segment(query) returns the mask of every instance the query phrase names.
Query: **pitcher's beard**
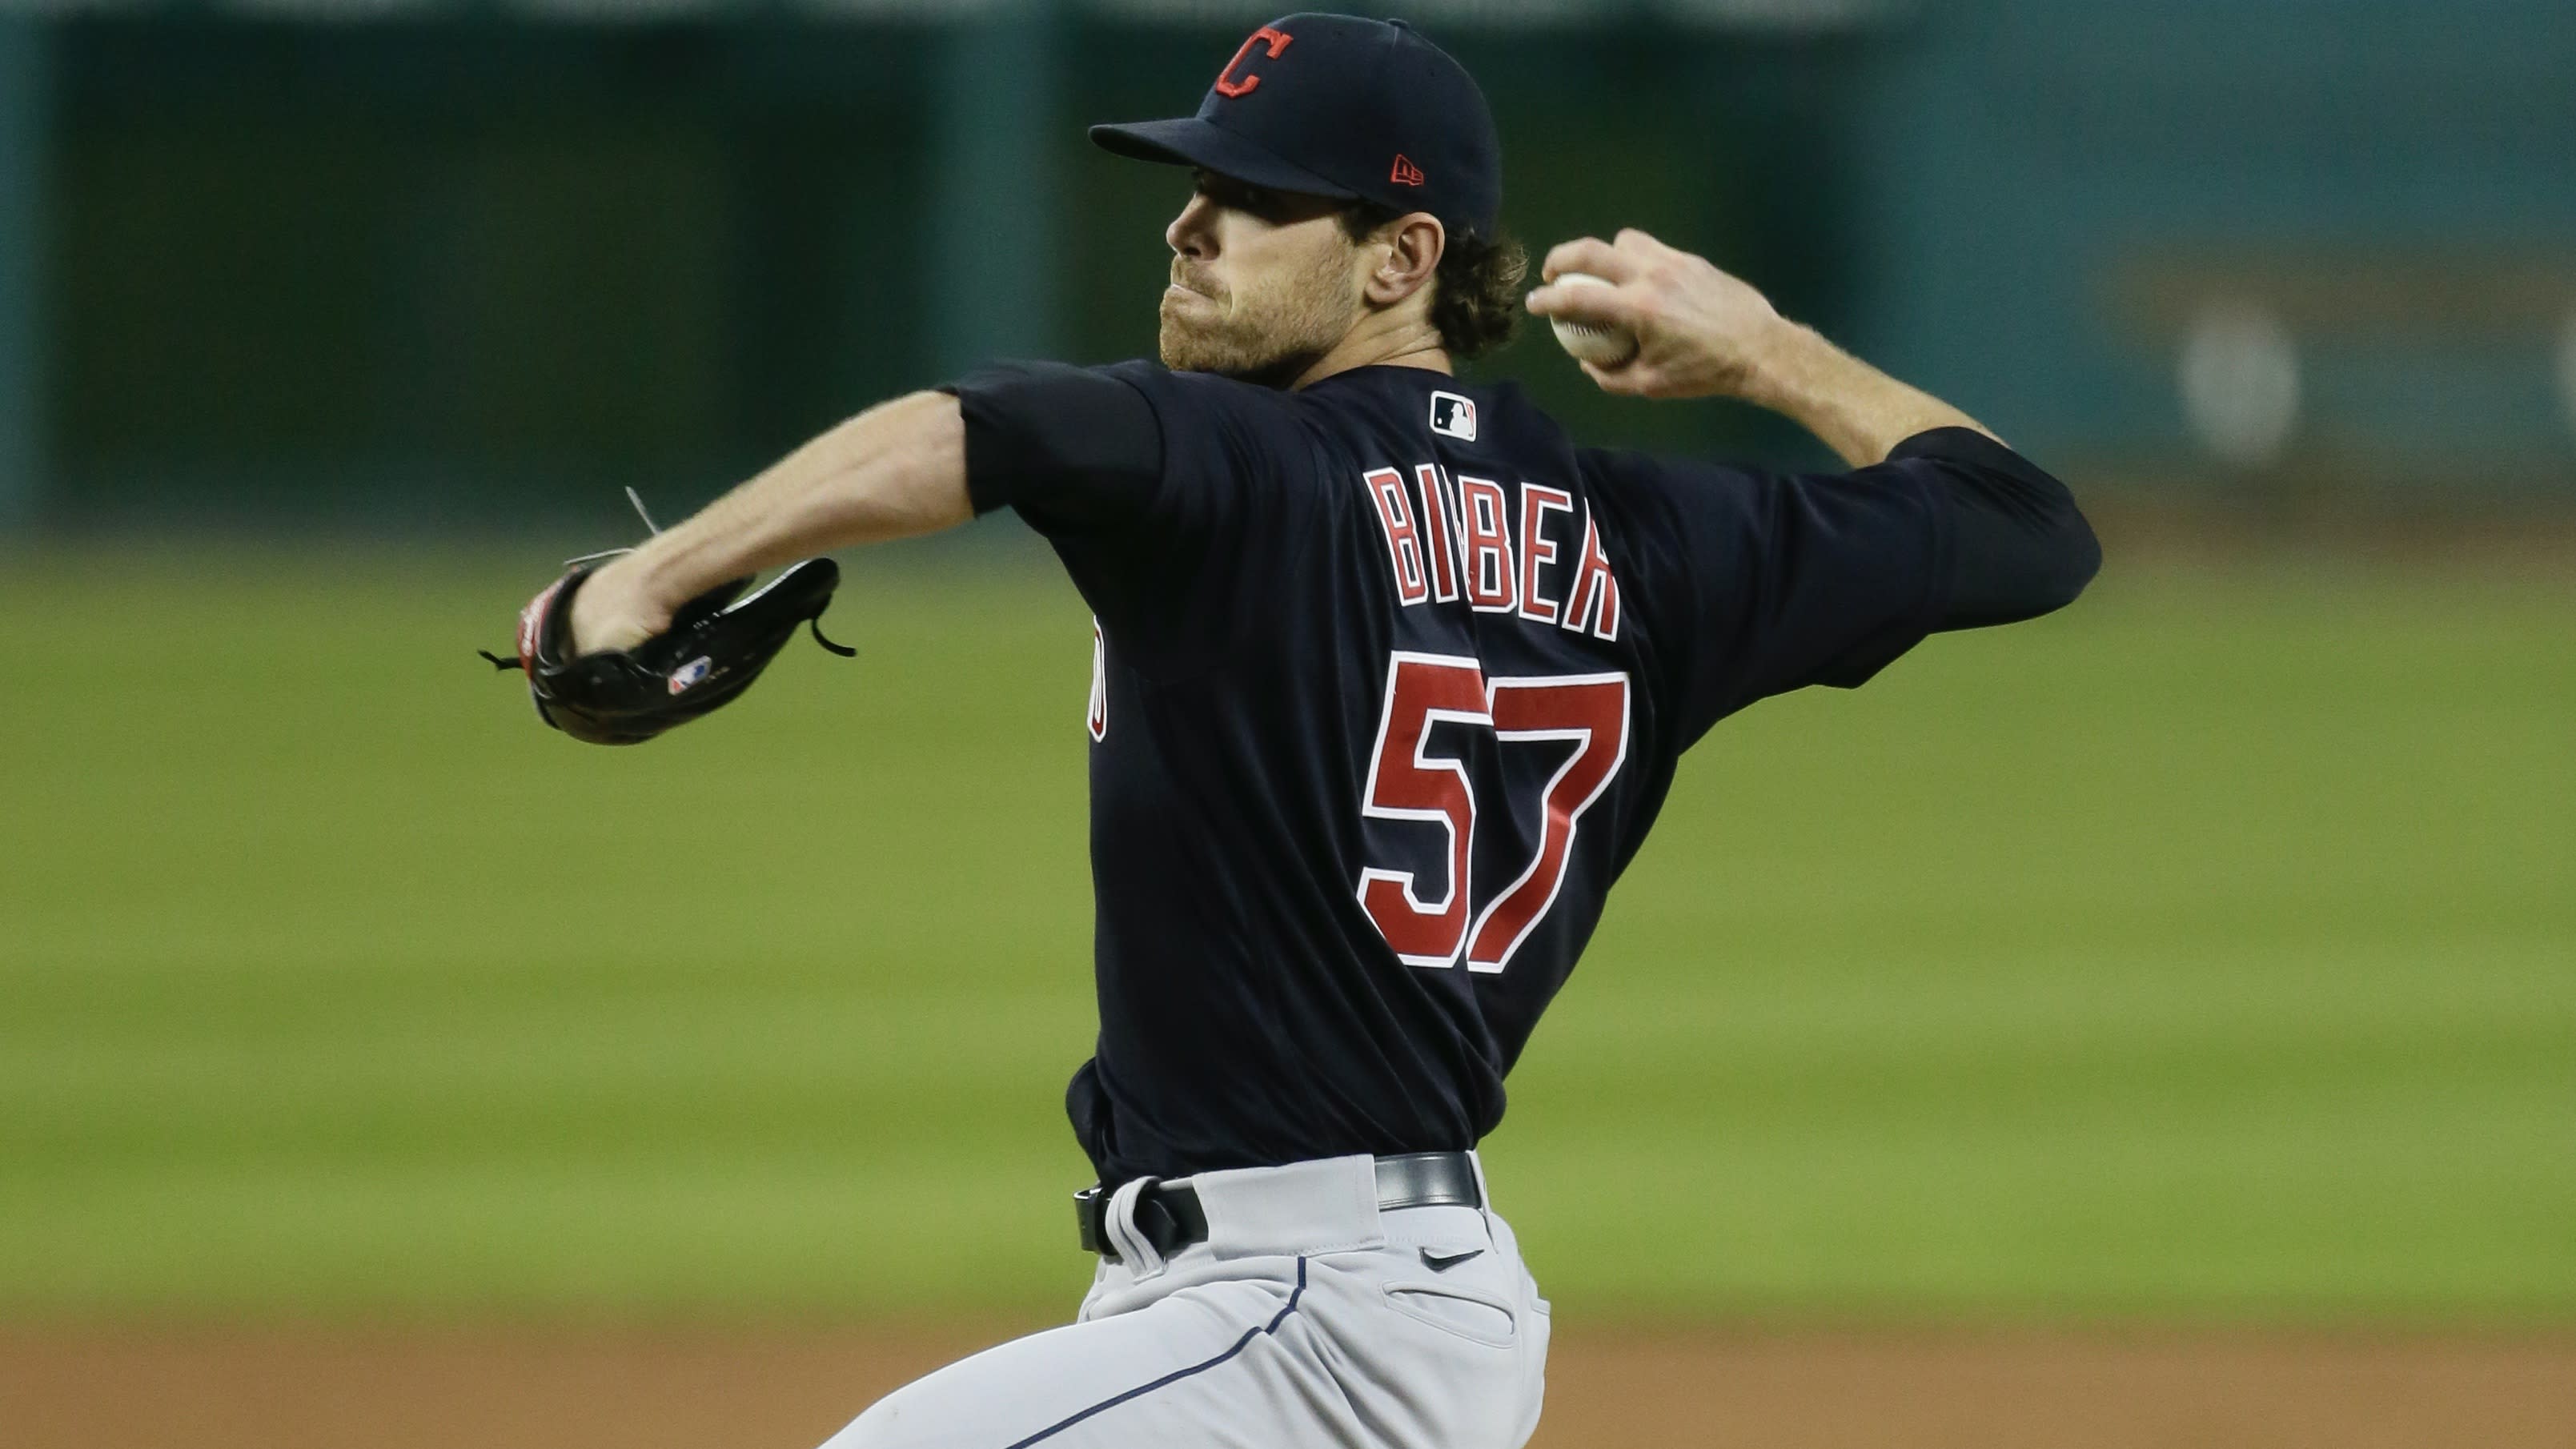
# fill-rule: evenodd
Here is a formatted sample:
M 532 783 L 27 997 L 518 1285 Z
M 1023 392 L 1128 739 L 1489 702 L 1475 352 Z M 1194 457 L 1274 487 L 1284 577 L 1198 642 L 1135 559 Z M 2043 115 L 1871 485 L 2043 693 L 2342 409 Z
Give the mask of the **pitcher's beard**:
M 1164 365 L 1172 370 L 1209 372 L 1270 387 L 1285 387 L 1296 380 L 1346 335 L 1357 313 L 1356 298 L 1344 302 L 1341 291 L 1348 285 L 1346 260 L 1328 255 L 1306 276 L 1275 293 L 1265 305 L 1209 300 L 1203 292 L 1196 303 L 1179 304 L 1167 294 L 1159 311 L 1159 352 Z
M 1211 373 L 1274 388 L 1285 388 L 1323 356 L 1323 347 L 1284 345 L 1281 340 L 1234 324 L 1232 319 L 1212 325 L 1175 317 L 1167 306 L 1160 321 L 1159 351 L 1162 362 L 1171 370 Z

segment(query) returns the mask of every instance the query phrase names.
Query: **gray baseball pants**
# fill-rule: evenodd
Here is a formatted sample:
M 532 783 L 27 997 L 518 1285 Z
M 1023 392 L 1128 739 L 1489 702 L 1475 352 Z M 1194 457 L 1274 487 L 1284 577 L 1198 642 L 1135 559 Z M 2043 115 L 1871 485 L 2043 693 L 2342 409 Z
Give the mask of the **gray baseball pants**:
M 824 1445 L 824 1449 L 1188 1449 L 1521 1449 L 1539 1416 L 1550 1321 L 1506 1223 L 1488 1208 L 1378 1209 L 1372 1159 L 1360 1156 L 1197 1175 L 1192 1182 L 1209 1224 L 1209 1239 L 1161 1260 L 1134 1234 L 1131 1190 L 1112 1201 L 1109 1229 L 1123 1261 L 1103 1263 L 1074 1323 L 1004 1344 L 944 1368 L 887 1396 Z

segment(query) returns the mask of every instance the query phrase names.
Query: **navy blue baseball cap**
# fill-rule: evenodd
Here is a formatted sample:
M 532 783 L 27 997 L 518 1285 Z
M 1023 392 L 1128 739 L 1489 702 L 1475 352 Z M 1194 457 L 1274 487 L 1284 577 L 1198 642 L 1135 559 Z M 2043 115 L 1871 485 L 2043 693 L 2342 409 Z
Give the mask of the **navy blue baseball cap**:
M 1498 226 L 1501 189 L 1499 141 L 1489 106 L 1475 81 L 1460 64 L 1403 22 L 1301 12 L 1262 25 L 1234 52 L 1193 117 L 1091 127 L 1090 139 L 1114 153 L 1157 162 L 1196 166 L 1257 187 L 1380 204 L 1397 212 L 1428 211 L 1453 235 L 1492 239 Z

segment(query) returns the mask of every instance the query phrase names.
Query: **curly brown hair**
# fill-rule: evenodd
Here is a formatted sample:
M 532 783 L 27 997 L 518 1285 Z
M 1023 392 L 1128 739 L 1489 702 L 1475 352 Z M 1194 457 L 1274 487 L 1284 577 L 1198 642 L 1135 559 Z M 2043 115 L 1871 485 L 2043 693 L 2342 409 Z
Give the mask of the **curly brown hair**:
M 1513 335 L 1520 319 L 1521 287 L 1527 272 L 1527 255 L 1521 244 L 1500 229 L 1492 239 L 1450 234 L 1436 270 L 1429 314 L 1446 350 L 1458 359 L 1471 359 L 1504 345 Z M 1353 242 L 1362 241 L 1404 214 L 1372 203 L 1359 203 L 1341 213 L 1342 228 Z

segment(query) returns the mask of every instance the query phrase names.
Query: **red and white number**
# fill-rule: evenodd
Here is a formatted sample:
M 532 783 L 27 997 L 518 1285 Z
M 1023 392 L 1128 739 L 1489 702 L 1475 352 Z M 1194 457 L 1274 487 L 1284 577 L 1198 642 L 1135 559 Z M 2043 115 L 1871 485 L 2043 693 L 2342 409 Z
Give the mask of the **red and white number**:
M 1447 872 L 1442 895 L 1426 902 L 1413 873 L 1364 866 L 1358 890 L 1361 903 L 1402 961 L 1424 967 L 1452 967 L 1463 954 L 1471 971 L 1499 972 L 1558 897 L 1582 816 L 1603 793 L 1625 760 L 1629 685 L 1623 673 L 1485 680 L 1477 659 L 1401 652 L 1394 653 L 1363 802 L 1366 817 L 1434 823 L 1445 833 Z M 1547 740 L 1574 746 L 1541 790 L 1541 838 L 1527 867 L 1474 913 L 1473 842 L 1478 815 L 1474 784 L 1461 757 L 1436 751 L 1432 728 L 1444 721 L 1485 728 L 1501 744 Z
M 1107 725 L 1107 685 L 1105 665 L 1105 635 L 1095 616 L 1093 623 L 1094 642 L 1091 687 L 1087 710 L 1087 728 L 1093 741 L 1104 741 Z
M 1447 834 L 1445 894 L 1434 902 L 1422 901 L 1411 873 L 1364 867 L 1359 888 L 1361 902 L 1399 957 L 1410 964 L 1435 967 L 1453 965 L 1469 921 L 1471 845 L 1476 809 L 1472 782 L 1460 758 L 1429 754 L 1433 724 L 1445 720 L 1492 727 L 1480 664 L 1475 659 L 1398 652 L 1392 658 L 1384 706 L 1363 801 L 1364 816 L 1437 823 Z
M 1628 680 L 1624 674 L 1594 675 L 1491 680 L 1490 711 L 1499 741 L 1570 741 L 1576 746 L 1543 788 L 1542 840 L 1527 869 L 1484 909 L 1472 933 L 1467 958 L 1470 970 L 1498 973 L 1558 896 L 1581 817 L 1601 795 L 1624 761 L 1628 714 Z

